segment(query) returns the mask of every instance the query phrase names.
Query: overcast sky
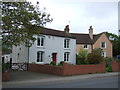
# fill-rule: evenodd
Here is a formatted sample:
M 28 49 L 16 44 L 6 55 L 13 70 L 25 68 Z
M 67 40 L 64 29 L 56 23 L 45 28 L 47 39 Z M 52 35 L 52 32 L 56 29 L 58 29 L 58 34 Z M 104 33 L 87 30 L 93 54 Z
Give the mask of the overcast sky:
M 27 1 L 32 1 L 33 5 L 34 4 L 38 1 L 39 1 L 41 6 L 39 7 L 44 8 L 45 6 L 46 10 L 45 11 L 50 14 L 53 19 L 53 23 L 52 21 L 51 23 L 46 25 L 47 28 L 50 28 L 60 30 L 64 30 L 65 25 L 69 24 L 70 26 L 70 32 L 79 33 L 88 33 L 89 26 L 91 26 L 92 24 L 94 31 L 93 31 L 95 34 L 100 33 L 106 31 L 113 33 L 118 34 L 118 2 L 108 2 L 110 1 L 102 2 L 82 2 L 79 0 L 29 0 Z

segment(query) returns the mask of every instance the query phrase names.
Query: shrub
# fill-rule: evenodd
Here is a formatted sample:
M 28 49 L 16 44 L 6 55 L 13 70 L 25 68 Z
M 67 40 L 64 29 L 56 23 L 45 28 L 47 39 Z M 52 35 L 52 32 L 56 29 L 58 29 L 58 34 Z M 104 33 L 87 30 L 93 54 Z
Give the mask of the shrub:
M 114 59 L 112 58 L 104 58 L 104 60 L 106 63 L 106 72 L 112 72 L 112 68 L 111 61 Z
M 2 63 L 2 72 L 8 71 L 10 68 L 10 63 L 8 62 L 6 63 Z
M 101 55 L 102 51 L 102 49 L 100 48 L 96 48 L 91 51 L 94 53 L 96 53 Z
M 89 64 L 98 64 L 102 62 L 103 61 L 103 57 L 101 56 L 102 55 L 94 52 L 93 52 L 89 54 L 88 53 L 87 60 Z
M 87 64 L 87 58 L 88 52 L 82 49 L 81 49 L 77 55 L 76 56 L 76 64 L 79 64 L 77 65 L 82 64 Z
M 50 65 L 55 66 L 56 64 L 56 62 L 52 61 L 51 60 Z
M 59 61 L 61 62 L 57 65 L 62 66 L 66 63 L 64 61 Z

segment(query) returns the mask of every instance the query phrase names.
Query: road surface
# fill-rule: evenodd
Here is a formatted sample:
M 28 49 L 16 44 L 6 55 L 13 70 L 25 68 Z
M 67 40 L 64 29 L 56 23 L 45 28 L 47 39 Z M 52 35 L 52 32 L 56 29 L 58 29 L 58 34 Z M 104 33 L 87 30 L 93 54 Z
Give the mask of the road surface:
M 34 83 L 36 82 L 32 83 L 32 82 L 24 84 L 6 85 L 8 86 L 4 85 L 3 84 L 3 89 L 4 87 L 9 88 L 118 88 L 118 76 L 111 76 L 113 77 L 108 77 L 96 78 L 77 80 L 71 80 L 67 81 L 66 79 L 66 81 L 62 80 L 63 81 L 48 82 L 44 82 L 42 83 L 43 82 L 38 83 L 40 82 Z

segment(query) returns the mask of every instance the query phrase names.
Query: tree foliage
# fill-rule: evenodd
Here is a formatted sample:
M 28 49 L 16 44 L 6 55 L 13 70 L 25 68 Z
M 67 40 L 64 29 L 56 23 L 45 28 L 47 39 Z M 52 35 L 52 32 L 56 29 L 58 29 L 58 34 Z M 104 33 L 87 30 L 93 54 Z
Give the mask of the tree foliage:
M 87 57 L 87 62 L 88 60 L 89 64 L 98 64 L 102 62 L 103 62 L 103 57 L 101 55 L 102 50 L 100 48 L 96 48 L 94 49 L 93 49 L 92 53 L 89 53 Z
M 88 52 L 83 49 L 80 49 L 79 53 L 76 55 L 76 64 L 79 64 L 77 65 L 82 64 L 87 64 L 87 58 Z
M 40 34 L 40 31 L 46 24 L 47 23 L 52 21 L 52 18 L 50 18 L 50 14 L 47 14 L 44 10 L 40 10 L 39 3 L 38 1 L 36 5 L 37 6 L 34 6 L 30 3 L 32 2 L 3 2 L 2 5 L 2 25 L 1 23 L 2 29 L 2 36 L 3 44 L 13 45 L 17 45 L 15 46 L 25 43 L 26 46 L 31 46 L 32 44 L 36 39 L 35 40 L 34 35 L 36 35 Z
M 120 36 L 115 35 L 117 34 L 111 34 L 113 33 L 106 32 L 107 37 L 109 38 L 112 43 L 113 47 L 113 56 L 116 57 L 118 55 L 120 55 Z

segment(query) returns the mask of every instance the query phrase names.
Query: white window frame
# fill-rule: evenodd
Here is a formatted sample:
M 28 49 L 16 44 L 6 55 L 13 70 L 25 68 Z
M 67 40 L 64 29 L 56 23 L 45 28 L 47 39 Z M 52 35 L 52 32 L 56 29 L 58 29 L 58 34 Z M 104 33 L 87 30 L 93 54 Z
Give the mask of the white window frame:
M 106 48 L 106 42 L 101 42 L 101 48 Z M 105 43 L 105 47 L 102 47 L 102 43 Z
M 43 62 L 44 60 L 44 51 L 38 51 L 37 54 L 37 62 Z M 39 58 L 38 56 L 39 53 Z M 42 56 L 41 57 L 41 55 L 42 55 Z M 42 58 L 42 59 L 41 60 L 41 58 Z M 39 59 L 39 60 L 38 61 L 38 59 Z
M 84 49 L 88 49 L 88 45 L 86 44 L 84 45 L 83 46 Z
M 44 47 L 45 41 L 45 37 L 43 36 L 38 36 L 37 39 L 37 46 Z M 38 43 L 38 38 L 40 40 L 39 42 L 39 46 Z M 43 44 L 42 42 L 43 39 Z
M 104 57 L 106 57 L 106 52 L 102 52 L 101 55 Z
M 64 60 L 65 62 L 69 62 L 70 60 L 70 52 L 64 52 Z
M 70 39 L 64 39 L 64 48 L 70 48 Z

